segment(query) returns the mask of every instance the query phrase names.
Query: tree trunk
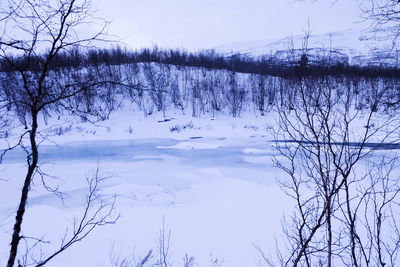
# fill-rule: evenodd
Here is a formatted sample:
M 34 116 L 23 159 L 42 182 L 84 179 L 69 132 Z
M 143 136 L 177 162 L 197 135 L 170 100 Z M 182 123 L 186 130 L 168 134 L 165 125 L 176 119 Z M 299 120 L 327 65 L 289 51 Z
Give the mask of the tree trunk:
M 20 201 L 16 216 L 13 232 L 9 257 L 7 267 L 13 267 L 16 259 L 18 247 L 21 237 L 20 235 L 23 218 L 30 188 L 35 169 L 36 169 L 38 161 L 38 148 L 36 142 L 36 133 L 38 125 L 37 124 L 37 112 L 33 110 L 32 115 L 32 127 L 30 131 L 30 138 L 31 150 L 32 154 L 28 156 L 28 169 L 24 183 L 21 193 Z

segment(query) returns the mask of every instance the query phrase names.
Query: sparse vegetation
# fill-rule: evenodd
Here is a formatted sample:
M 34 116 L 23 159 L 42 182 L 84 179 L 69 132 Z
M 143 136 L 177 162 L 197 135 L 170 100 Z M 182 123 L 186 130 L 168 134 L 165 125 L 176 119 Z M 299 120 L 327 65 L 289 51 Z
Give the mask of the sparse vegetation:
M 193 122 L 191 121 L 185 124 L 178 124 L 171 127 L 170 128 L 170 132 L 181 132 L 183 130 L 188 129 L 192 129 L 194 126 Z

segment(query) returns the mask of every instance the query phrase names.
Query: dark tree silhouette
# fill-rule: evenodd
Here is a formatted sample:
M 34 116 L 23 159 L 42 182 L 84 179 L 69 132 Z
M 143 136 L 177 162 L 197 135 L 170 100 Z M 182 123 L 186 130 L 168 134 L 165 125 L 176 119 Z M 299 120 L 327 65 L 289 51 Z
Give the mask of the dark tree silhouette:
M 25 124 L 26 130 L 20 137 L 19 142 L 4 152 L 18 146 L 22 147 L 27 154 L 27 171 L 23 184 L 10 244 L 10 251 L 7 266 L 12 267 L 15 263 L 21 239 L 24 238 L 21 231 L 29 193 L 34 175 L 42 175 L 39 167 L 39 146 L 38 133 L 40 118 L 48 116 L 51 112 L 61 113 L 78 100 L 81 94 L 86 94 L 109 83 L 103 79 L 105 74 L 97 71 L 84 70 L 78 67 L 80 56 L 77 49 L 81 47 L 85 47 L 102 37 L 106 24 L 101 27 L 98 32 L 90 36 L 81 36 L 78 30 L 80 26 L 93 23 L 89 0 L 43 0 L 39 1 L 21 0 L 9 0 L 0 10 L 0 54 L 5 72 L 2 76 L 1 100 L 6 104 L 6 113 L 15 115 Z M 86 230 L 94 226 L 115 222 L 111 212 L 115 207 L 101 204 L 98 208 L 98 217 L 85 218 L 76 230 L 76 239 L 86 236 Z M 86 109 L 75 110 L 75 114 L 90 116 L 91 110 Z M 89 202 L 90 208 L 96 192 L 91 189 L 98 187 L 91 186 Z M 67 241 L 54 256 L 65 249 L 74 242 L 72 237 L 72 241 Z M 105 208 L 110 208 L 104 217 L 100 215 Z M 64 61 L 68 61 L 68 70 L 64 72 L 65 65 Z

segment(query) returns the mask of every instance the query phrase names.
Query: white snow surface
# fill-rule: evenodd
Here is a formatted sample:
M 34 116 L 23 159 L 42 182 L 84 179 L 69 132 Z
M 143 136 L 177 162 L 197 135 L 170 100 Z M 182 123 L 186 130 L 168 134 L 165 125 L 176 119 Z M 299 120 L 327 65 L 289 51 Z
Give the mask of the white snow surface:
M 274 121 L 271 115 L 257 117 L 254 113 L 244 114 L 239 118 L 232 118 L 227 115 L 209 116 L 195 118 L 175 111 L 165 115 L 157 114 L 145 117 L 139 111 L 126 109 L 112 113 L 109 120 L 93 124 L 86 122 L 77 122 L 73 118 L 62 121 L 52 117 L 41 131 L 52 136 L 41 143 L 41 170 L 55 178 L 45 177 L 46 183 L 66 193 L 64 203 L 54 194 L 43 189 L 40 178 L 36 177 L 30 193 L 29 205 L 22 227 L 24 235 L 50 241 L 41 248 L 45 256 L 58 248 L 67 228 L 71 230 L 74 218 L 81 215 L 87 189 L 86 178 L 92 174 L 98 166 L 103 177 L 109 177 L 102 186 L 102 198 L 108 202 L 116 195 L 116 210 L 121 216 L 115 224 L 97 228 L 86 238 L 50 261 L 47 266 L 111 266 L 114 259 L 134 256 L 138 258 L 143 257 L 151 248 L 157 258 L 157 240 L 164 218 L 167 229 L 171 229 L 171 237 L 169 259 L 173 266 L 183 265 L 182 259 L 186 253 L 190 256 L 194 256 L 197 266 L 212 266 L 211 259 L 223 261 L 223 266 L 257 266 L 260 257 L 254 245 L 267 250 L 274 247 L 274 237 L 280 238 L 282 214 L 290 212 L 291 203 L 279 188 L 276 178 L 283 176 L 272 164 L 273 151 L 271 142 L 272 138 L 268 130 Z M 25 170 L 25 160 L 21 152 L 13 151 L 0 166 L 0 178 L 5 179 L 0 188 L 1 199 L 0 208 L 1 223 L 0 230 L 0 261 L 5 262 L 8 253 L 10 236 Z

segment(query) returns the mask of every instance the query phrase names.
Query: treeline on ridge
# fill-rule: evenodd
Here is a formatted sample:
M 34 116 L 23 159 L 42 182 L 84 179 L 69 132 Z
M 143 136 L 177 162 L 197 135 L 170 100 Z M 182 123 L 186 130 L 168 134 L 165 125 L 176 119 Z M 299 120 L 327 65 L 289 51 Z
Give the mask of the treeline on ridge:
M 240 55 L 225 57 L 213 51 L 193 53 L 175 50 L 146 49 L 134 52 L 118 48 L 110 49 L 81 51 L 76 49 L 69 53 L 61 53 L 51 60 L 46 66 L 42 65 L 41 56 L 31 56 L 27 58 L 10 57 L 0 63 L 0 99 L 6 103 L 18 103 L 14 111 L 9 105 L 4 105 L 2 111 L 12 117 L 11 111 L 18 117 L 23 125 L 27 125 L 31 106 L 27 105 L 32 97 L 23 90 L 28 85 L 41 94 L 39 105 L 43 102 L 51 102 L 53 95 L 62 95 L 62 108 L 85 119 L 92 116 L 107 120 L 112 111 L 121 109 L 129 102 L 146 115 L 161 111 L 165 117 L 168 111 L 175 110 L 197 117 L 207 114 L 215 115 L 219 111 L 238 118 L 242 112 L 251 111 L 263 116 L 272 110 L 284 106 L 290 111 L 296 109 L 304 96 L 300 92 L 315 96 L 315 101 L 311 104 L 320 107 L 324 106 L 321 96 L 329 95 L 330 101 L 340 103 L 346 99 L 354 111 L 361 112 L 370 109 L 376 112 L 388 113 L 397 112 L 400 105 L 400 70 L 394 67 L 358 66 L 323 61 L 319 64 L 309 60 L 306 54 L 285 64 L 264 57 L 255 59 Z M 50 104 L 43 113 L 45 117 L 59 112 L 60 106 Z M 39 87 L 41 71 L 45 67 L 50 71 Z M 68 89 L 78 92 L 64 99 L 69 93 Z
M 367 65 L 363 66 L 355 65 L 351 65 L 347 62 L 331 60 L 323 57 L 317 61 L 309 62 L 306 54 L 303 54 L 297 58 L 289 58 L 285 60 L 278 59 L 272 55 L 266 55 L 258 57 L 251 57 L 246 55 L 234 54 L 229 56 L 219 53 L 214 50 L 207 50 L 196 52 L 188 52 L 184 50 L 174 49 L 145 48 L 140 50 L 128 50 L 118 46 L 118 47 L 106 49 L 90 49 L 85 51 L 77 49 L 67 52 L 60 53 L 52 60 L 50 69 L 69 68 L 77 68 L 89 66 L 108 65 L 119 65 L 137 63 L 160 63 L 172 65 L 179 67 L 194 67 L 210 69 L 224 70 L 241 73 L 256 74 L 273 76 L 285 78 L 294 77 L 300 75 L 304 76 L 337 75 L 351 75 L 363 77 L 400 77 L 400 69 L 396 66 L 384 65 L 380 66 L 374 65 Z M 6 72 L 15 71 L 19 69 L 36 71 L 42 67 L 44 55 L 31 56 L 28 58 L 13 56 L 0 60 L 0 72 Z

